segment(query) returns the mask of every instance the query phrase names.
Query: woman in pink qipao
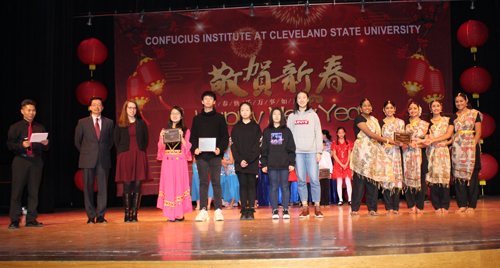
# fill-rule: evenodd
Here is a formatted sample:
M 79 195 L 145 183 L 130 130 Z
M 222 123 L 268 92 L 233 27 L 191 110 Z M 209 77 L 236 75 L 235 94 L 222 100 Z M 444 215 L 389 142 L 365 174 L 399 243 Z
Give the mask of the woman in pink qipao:
M 170 143 L 163 143 L 163 138 L 165 130 L 161 131 L 158 143 L 158 148 L 157 159 L 162 161 L 159 193 L 157 203 L 157 208 L 163 209 L 163 216 L 168 218 L 171 222 L 184 220 L 184 214 L 192 212 L 192 207 L 189 180 L 188 161 L 191 161 L 192 157 L 190 152 L 191 144 L 189 141 L 190 135 L 190 130 L 186 128 L 183 115 L 183 111 L 180 107 L 176 106 L 171 109 L 167 129 L 179 129 L 179 133 L 182 141 Z

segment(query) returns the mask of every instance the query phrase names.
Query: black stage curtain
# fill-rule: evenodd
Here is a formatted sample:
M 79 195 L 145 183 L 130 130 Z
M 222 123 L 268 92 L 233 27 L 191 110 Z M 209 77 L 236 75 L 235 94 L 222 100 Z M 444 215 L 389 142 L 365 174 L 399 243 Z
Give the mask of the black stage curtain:
M 113 17 L 93 17 L 91 27 L 87 26 L 87 18 L 74 18 L 74 16 L 90 13 L 109 13 L 129 11 L 136 12 L 146 8 L 146 11 L 190 8 L 200 4 L 200 8 L 222 6 L 223 1 L 86 1 L 44 0 L 42 1 L 8 1 L 4 3 L 5 11 L 2 17 L 3 48 L 2 83 L 3 104 L 0 108 L 4 118 L 0 127 L 4 142 L 0 142 L 0 206 L 2 214 L 8 211 L 10 200 L 11 163 L 13 155 L 6 147 L 7 132 L 10 125 L 23 118 L 19 111 L 22 99 L 31 98 L 37 102 L 37 115 L 35 119 L 48 129 L 51 150 L 44 155 L 44 171 L 40 194 L 39 212 L 51 213 L 56 208 L 83 207 L 83 194 L 76 187 L 73 181 L 74 175 L 78 168 L 78 153 L 73 144 L 74 131 L 78 120 L 89 115 L 88 109 L 77 101 L 75 91 L 79 84 L 90 79 L 90 70 L 77 59 L 76 48 L 81 41 L 93 37 L 102 41 L 108 47 L 108 57 L 102 65 L 97 66 L 93 78 L 104 84 L 108 91 L 108 95 L 103 115 L 114 120 L 116 115 L 115 99 Z M 500 4 L 495 1 L 476 1 L 476 10 L 470 10 L 470 2 L 451 2 L 453 70 L 453 91 L 455 95 L 462 91 L 459 81 L 460 76 L 464 70 L 475 65 L 486 68 L 493 76 L 493 84 L 489 91 L 481 95 L 479 110 L 494 117 L 500 129 L 500 115 L 498 111 L 499 89 L 499 81 L 495 75 L 500 69 L 499 35 L 500 31 Z M 478 49 L 476 63 L 468 49 L 462 47 L 455 38 L 459 25 L 471 19 L 477 19 L 487 24 L 490 32 L 489 38 L 486 44 Z M 494 141 L 500 138 L 498 128 L 494 135 L 486 140 L 482 150 L 500 160 L 500 143 Z M 116 187 L 113 168 L 110 173 L 108 192 L 108 203 L 109 207 L 121 205 L 121 200 L 116 197 Z M 500 175 L 491 179 L 484 188 L 485 195 L 500 195 Z M 226 6 L 237 5 L 241 1 L 226 1 Z M 476 109 L 476 102 L 471 100 Z

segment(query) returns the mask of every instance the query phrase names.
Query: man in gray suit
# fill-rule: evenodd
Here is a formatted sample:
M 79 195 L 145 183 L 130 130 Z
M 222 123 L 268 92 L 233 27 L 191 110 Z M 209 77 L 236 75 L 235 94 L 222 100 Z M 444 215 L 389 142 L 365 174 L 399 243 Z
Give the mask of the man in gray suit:
M 107 199 L 107 185 L 109 170 L 111 167 L 110 150 L 113 144 L 113 121 L 102 116 L 101 113 L 104 108 L 101 97 L 93 97 L 90 102 L 91 116 L 79 120 L 75 134 L 75 145 L 80 152 L 79 167 L 82 171 L 85 207 L 88 218 L 87 224 L 102 223 L 108 223 L 104 218 L 106 209 Z M 94 181 L 97 181 L 98 194 L 97 195 L 97 212 L 94 206 L 93 194 L 94 192 Z

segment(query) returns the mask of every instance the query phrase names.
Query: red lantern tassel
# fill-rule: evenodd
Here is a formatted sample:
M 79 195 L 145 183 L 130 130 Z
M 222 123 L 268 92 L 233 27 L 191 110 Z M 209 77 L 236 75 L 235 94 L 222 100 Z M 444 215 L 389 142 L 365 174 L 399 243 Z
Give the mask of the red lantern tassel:
M 143 120 L 145 121 L 147 125 L 150 125 L 149 121 L 144 117 L 146 116 L 144 116 L 142 111 L 140 111 L 140 113 L 142 117 Z
M 158 96 L 159 99 L 162 105 L 168 109 L 171 109 L 171 107 L 163 101 L 163 100 L 161 96 Z

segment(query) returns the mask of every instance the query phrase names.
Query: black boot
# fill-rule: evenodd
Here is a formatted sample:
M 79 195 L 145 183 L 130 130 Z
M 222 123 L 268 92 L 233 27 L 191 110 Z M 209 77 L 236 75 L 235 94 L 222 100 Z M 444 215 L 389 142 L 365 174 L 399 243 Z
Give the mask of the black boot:
M 140 203 L 141 195 L 142 194 L 134 193 L 132 195 L 132 208 L 131 221 L 134 222 L 138 222 L 137 216 L 138 214 L 138 208 L 140 207 Z
M 123 199 L 124 215 L 124 222 L 131 222 L 130 212 L 131 206 L 130 207 L 131 199 L 131 194 L 124 194 L 122 195 Z
M 247 208 L 247 220 L 254 220 L 254 216 L 255 210 L 253 208 L 249 208 L 248 210 Z
M 247 220 L 247 210 L 246 208 L 242 208 L 240 212 L 241 214 L 240 220 Z

